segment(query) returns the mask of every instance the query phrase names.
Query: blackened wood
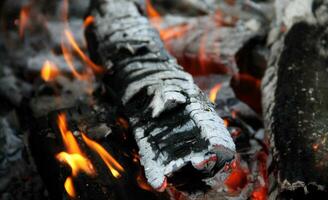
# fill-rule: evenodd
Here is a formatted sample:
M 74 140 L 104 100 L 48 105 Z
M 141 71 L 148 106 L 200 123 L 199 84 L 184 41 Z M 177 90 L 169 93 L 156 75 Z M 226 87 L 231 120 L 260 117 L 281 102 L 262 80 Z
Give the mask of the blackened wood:
M 324 23 L 312 15 L 312 1 L 302 1 L 302 6 L 291 7 L 287 6 L 287 10 L 292 9 L 298 12 L 286 12 L 290 15 L 296 14 L 297 17 L 288 16 L 284 18 L 286 32 L 273 44 L 270 61 L 270 66 L 267 71 L 263 83 L 263 104 L 266 129 L 271 136 L 271 144 L 273 148 L 274 158 L 273 170 L 271 175 L 276 175 L 277 185 L 272 182 L 271 197 L 281 199 L 315 199 L 319 195 L 321 199 L 326 199 L 327 195 L 328 177 L 327 173 L 328 165 L 326 161 L 328 146 L 326 141 L 328 128 L 327 125 L 327 117 L 328 109 L 327 100 L 328 94 L 327 85 L 328 75 L 327 71 L 328 55 L 327 43 L 328 37 L 327 21 Z M 308 7 L 303 8 L 301 7 L 308 5 Z
M 233 159 L 235 150 L 235 146 L 229 133 L 224 126 L 222 119 L 218 117 L 209 101 L 193 82 L 191 75 L 185 72 L 165 50 L 158 34 L 151 26 L 147 19 L 139 13 L 138 9 L 134 3 L 125 0 L 99 1 L 92 9 L 92 14 L 95 18 L 95 23 L 88 29 L 86 34 L 92 58 L 107 68 L 111 68 L 105 79 L 108 85 L 118 97 L 128 118 L 138 145 L 141 162 L 145 169 L 146 176 L 151 186 L 160 191 L 164 191 L 168 176 L 171 181 L 175 172 L 184 171 L 186 167 L 200 169 L 195 171 L 201 175 L 193 174 L 199 184 L 200 188 L 190 187 L 193 191 L 208 189 L 209 185 L 203 180 L 212 176 Z M 188 184 L 195 185 L 194 183 L 185 182 L 180 183 L 181 189 L 188 190 Z

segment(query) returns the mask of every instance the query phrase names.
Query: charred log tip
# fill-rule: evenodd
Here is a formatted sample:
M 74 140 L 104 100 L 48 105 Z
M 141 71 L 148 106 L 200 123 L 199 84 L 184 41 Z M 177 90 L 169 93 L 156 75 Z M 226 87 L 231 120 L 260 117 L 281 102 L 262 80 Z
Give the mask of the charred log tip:
M 327 188 L 314 182 L 309 183 L 307 184 L 301 181 L 297 181 L 293 183 L 289 183 L 286 179 L 282 185 L 281 189 L 279 190 L 282 190 L 278 192 L 279 194 L 276 199 L 282 200 L 297 199 L 328 199 L 328 193 Z
M 207 179 L 210 179 L 219 173 L 223 173 L 226 166 L 231 164 L 235 159 L 235 152 L 222 146 L 218 147 L 218 151 L 213 154 L 206 155 L 203 161 L 197 163 L 192 161 L 189 162 L 179 170 L 175 171 L 169 176 L 167 178 L 169 184 L 175 185 L 176 189 L 185 192 L 189 194 L 201 193 L 205 193 L 211 190 L 211 185 L 207 184 Z

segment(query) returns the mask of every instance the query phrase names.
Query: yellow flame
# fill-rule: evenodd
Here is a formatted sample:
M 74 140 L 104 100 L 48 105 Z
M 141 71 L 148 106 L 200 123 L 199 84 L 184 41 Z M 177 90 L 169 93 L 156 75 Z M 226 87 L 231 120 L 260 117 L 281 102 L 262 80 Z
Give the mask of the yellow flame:
M 119 172 L 119 171 L 122 172 L 124 171 L 123 167 L 104 149 L 101 145 L 90 139 L 86 136 L 83 134 L 82 133 L 82 137 L 85 142 L 89 148 L 90 148 L 99 154 L 113 175 L 114 177 L 118 178 L 121 176 Z
M 56 157 L 60 162 L 65 163 L 70 166 L 70 167 L 72 171 L 72 176 L 75 177 L 80 173 L 83 172 L 89 175 L 95 175 L 95 171 L 93 166 L 89 159 L 85 156 L 83 154 L 80 148 L 79 147 L 78 143 L 73 134 L 70 130 L 68 130 L 66 118 L 65 114 L 62 113 L 58 115 L 58 119 L 57 121 L 60 132 L 67 152 L 60 152 L 60 153 L 56 155 Z M 65 189 L 70 196 L 75 197 L 75 193 L 73 184 L 72 177 L 67 177 L 67 178 L 64 185 Z
M 66 191 L 69 195 L 70 197 L 74 197 L 76 196 L 76 192 L 75 191 L 72 177 L 68 177 L 65 182 L 64 185 Z
M 87 158 L 82 155 L 77 153 L 73 154 L 71 154 L 64 152 L 60 152 L 56 157 L 60 162 L 65 163 L 69 165 L 72 171 L 72 176 L 75 177 L 79 174 L 78 173 L 84 172 L 89 175 L 94 175 L 95 172 L 91 163 Z
M 209 97 L 209 98 L 212 103 L 216 103 L 215 102 L 217 95 L 221 88 L 221 84 L 217 84 L 210 90 Z
M 59 72 L 58 68 L 55 64 L 48 60 L 47 59 L 43 65 L 41 72 L 41 76 L 44 81 L 50 81 L 54 79 L 58 76 Z

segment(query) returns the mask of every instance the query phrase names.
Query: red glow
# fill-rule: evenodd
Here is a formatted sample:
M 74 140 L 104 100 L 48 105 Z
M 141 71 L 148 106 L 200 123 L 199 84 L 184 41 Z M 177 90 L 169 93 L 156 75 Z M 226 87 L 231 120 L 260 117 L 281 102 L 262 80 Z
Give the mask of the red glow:
M 253 191 L 252 196 L 251 194 L 251 199 L 254 200 L 266 200 L 267 198 L 267 188 L 265 187 L 260 187 Z
M 248 176 L 248 172 L 241 167 L 239 163 L 235 162 L 231 165 L 232 170 L 230 175 L 229 176 L 224 182 L 228 189 L 228 193 L 235 193 L 242 189 L 247 185 L 248 181 L 247 176 Z

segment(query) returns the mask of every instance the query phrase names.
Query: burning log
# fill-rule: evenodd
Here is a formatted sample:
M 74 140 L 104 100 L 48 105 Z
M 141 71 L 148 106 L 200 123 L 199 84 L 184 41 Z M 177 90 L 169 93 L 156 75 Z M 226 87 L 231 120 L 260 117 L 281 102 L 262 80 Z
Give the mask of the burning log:
M 228 74 L 235 74 L 240 71 L 243 72 L 246 68 L 250 68 L 258 74 L 262 75 L 266 64 L 253 62 L 260 60 L 259 58 L 263 57 L 260 52 L 264 49 L 264 39 L 266 27 L 263 27 L 265 20 L 261 18 L 241 19 L 230 16 L 218 9 L 214 14 L 198 17 L 185 17 L 169 15 L 162 17 L 151 16 L 148 10 L 153 26 L 157 28 L 166 47 L 172 55 L 177 58 L 179 64 L 183 66 L 187 71 L 194 75 L 213 73 Z M 257 45 L 260 49 L 252 48 Z
M 210 178 L 218 172 L 222 173 L 221 178 L 225 175 L 224 166 L 234 159 L 235 146 L 221 118 L 218 117 L 209 101 L 194 83 L 191 76 L 183 70 L 165 50 L 158 34 L 151 26 L 146 18 L 142 16 L 134 3 L 123 0 L 95 1 L 92 10 L 92 15 L 96 21 L 87 30 L 86 34 L 92 58 L 110 70 L 104 78 L 107 85 L 122 105 L 122 109 L 128 117 L 133 133 L 138 145 L 141 162 L 145 169 L 146 177 L 151 186 L 159 191 L 163 191 L 169 183 L 174 185 L 177 189 L 194 193 L 198 191 L 208 190 L 216 181 Z
M 327 199 L 328 178 L 327 173 L 328 166 L 327 161 L 327 122 L 327 81 L 328 75 L 327 71 L 328 53 L 327 44 L 328 40 L 327 17 L 327 1 L 286 1 L 287 5 L 280 7 L 284 12 L 277 14 L 280 25 L 277 29 L 281 31 L 280 36 L 272 45 L 270 64 L 263 81 L 263 104 L 266 130 L 271 136 L 271 143 L 273 148 L 274 162 L 271 175 L 278 181 L 273 181 L 270 196 L 274 199 L 314 199 L 318 197 L 322 199 Z

